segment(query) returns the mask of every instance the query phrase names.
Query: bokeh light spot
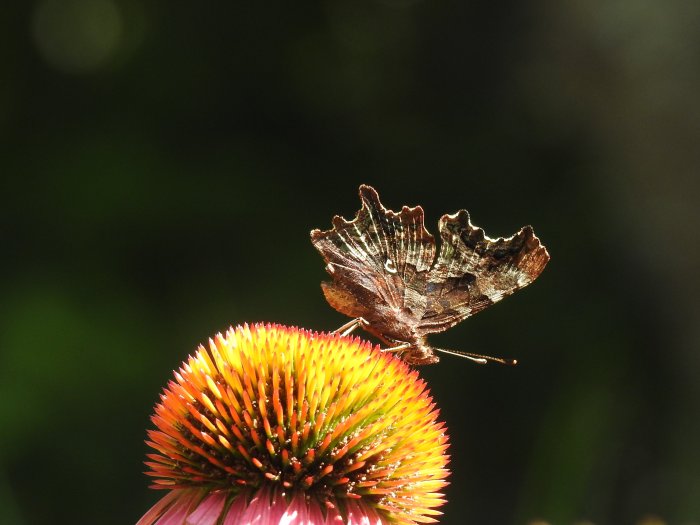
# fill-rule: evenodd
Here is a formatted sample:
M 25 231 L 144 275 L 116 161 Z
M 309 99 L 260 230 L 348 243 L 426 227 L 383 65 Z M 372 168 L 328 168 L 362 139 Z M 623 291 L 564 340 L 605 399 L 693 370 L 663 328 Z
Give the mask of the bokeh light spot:
M 33 17 L 33 35 L 36 47 L 41 55 L 51 66 L 63 71 L 73 73 L 88 72 L 106 63 L 115 53 L 119 47 L 122 35 L 122 17 L 116 4 L 110 0 L 45 0 L 38 4 Z

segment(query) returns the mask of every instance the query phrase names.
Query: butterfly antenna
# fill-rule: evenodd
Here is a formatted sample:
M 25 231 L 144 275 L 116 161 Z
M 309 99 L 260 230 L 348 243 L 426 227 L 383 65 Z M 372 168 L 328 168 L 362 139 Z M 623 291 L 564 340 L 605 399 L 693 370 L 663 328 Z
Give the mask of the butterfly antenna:
M 453 355 L 471 360 L 479 364 L 486 364 L 489 362 L 493 362 L 505 365 L 513 366 L 517 364 L 517 360 L 515 359 L 495 357 L 471 353 L 454 350 L 451 350 L 439 348 L 433 348 L 433 350 L 443 353 Z

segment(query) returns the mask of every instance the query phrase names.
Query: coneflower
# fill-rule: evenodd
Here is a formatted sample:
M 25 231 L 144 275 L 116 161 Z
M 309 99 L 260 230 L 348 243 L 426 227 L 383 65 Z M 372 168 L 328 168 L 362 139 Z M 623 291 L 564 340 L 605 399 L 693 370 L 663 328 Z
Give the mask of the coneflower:
M 137 525 L 331 524 L 368 524 L 433 522 L 444 499 L 440 491 L 446 485 L 447 437 L 424 381 L 401 360 L 360 339 L 281 326 L 256 324 L 236 327 L 210 341 L 208 350 L 201 346 L 179 369 L 164 391 L 152 417 L 156 429 L 148 431 L 148 443 L 156 452 L 147 456 L 154 487 L 171 491 L 145 514 Z

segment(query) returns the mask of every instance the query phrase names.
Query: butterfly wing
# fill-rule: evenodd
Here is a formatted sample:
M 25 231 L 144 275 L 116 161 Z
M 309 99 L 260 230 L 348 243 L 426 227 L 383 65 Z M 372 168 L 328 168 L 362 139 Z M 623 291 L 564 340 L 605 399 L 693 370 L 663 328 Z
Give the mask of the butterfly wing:
M 420 318 L 425 301 L 426 276 L 435 258 L 435 240 L 425 229 L 423 210 L 420 206 L 413 208 L 405 207 L 398 213 L 388 210 L 381 204 L 377 193 L 371 186 L 361 185 L 359 194 L 363 205 L 351 222 L 337 216 L 333 219 L 333 229 L 325 231 L 315 230 L 311 232 L 311 241 L 327 263 L 326 268 L 334 282 L 322 284 L 327 301 L 338 311 L 352 317 L 365 317 L 378 332 L 391 336 L 389 325 L 396 324 L 397 312 L 417 310 L 416 320 Z
M 511 237 L 494 239 L 487 237 L 482 229 L 471 225 L 467 211 L 462 210 L 453 215 L 444 215 L 439 222 L 441 245 L 437 260 L 428 275 L 426 308 L 417 329 L 424 334 L 441 332 L 525 286 L 537 278 L 549 260 L 549 254 L 528 225 Z

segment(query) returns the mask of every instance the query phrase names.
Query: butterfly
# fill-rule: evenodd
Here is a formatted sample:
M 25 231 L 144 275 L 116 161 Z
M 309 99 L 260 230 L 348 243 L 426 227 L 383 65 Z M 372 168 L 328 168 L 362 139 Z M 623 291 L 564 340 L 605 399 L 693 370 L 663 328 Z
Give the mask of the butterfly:
M 382 206 L 375 188 L 361 184 L 359 191 L 362 207 L 351 222 L 337 215 L 332 220 L 333 228 L 325 231 L 311 230 L 311 241 L 326 262 L 326 269 L 333 280 L 321 284 L 326 300 L 334 309 L 354 319 L 338 330 L 347 335 L 359 325 L 387 345 L 386 350 L 397 352 L 403 360 L 415 366 L 439 362 L 438 352 L 458 355 L 482 363 L 493 361 L 515 365 L 513 360 L 432 347 L 426 339 L 429 334 L 442 332 L 534 281 L 542 271 L 551 257 L 530 226 L 525 226 L 511 237 L 492 239 L 486 236 L 484 230 L 471 224 L 469 213 L 465 210 L 443 215 L 439 221 L 440 246 L 438 250 L 434 237 L 425 229 L 423 208 L 405 206 L 397 213 Z

